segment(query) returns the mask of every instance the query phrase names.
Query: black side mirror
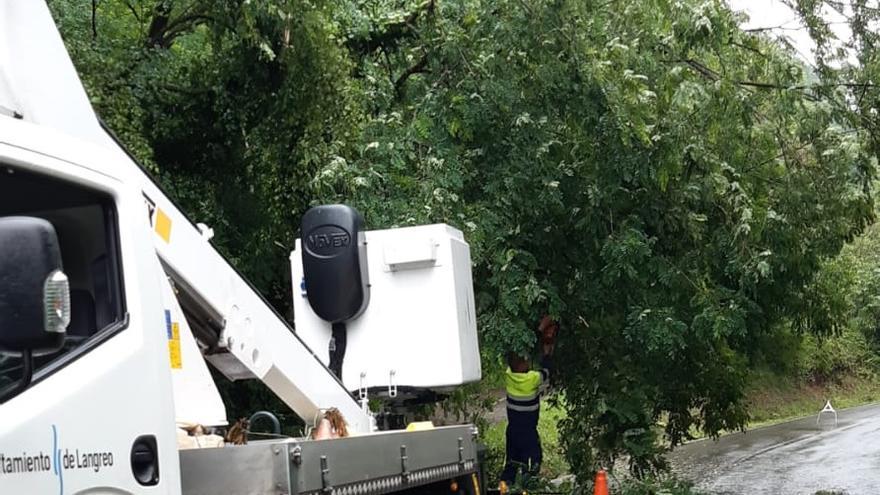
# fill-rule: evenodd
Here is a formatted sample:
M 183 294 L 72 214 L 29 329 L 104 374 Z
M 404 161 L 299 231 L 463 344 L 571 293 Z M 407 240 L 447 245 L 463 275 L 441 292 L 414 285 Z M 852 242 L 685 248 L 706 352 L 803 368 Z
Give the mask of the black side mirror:
M 67 326 L 70 320 L 70 301 L 68 280 L 62 269 L 61 254 L 55 230 L 48 221 L 32 217 L 1 217 L 0 222 L 0 353 L 22 354 L 24 371 L 21 382 L 14 392 L 26 388 L 32 378 L 32 355 L 57 351 L 63 346 Z M 9 394 L 0 391 L 0 401 Z

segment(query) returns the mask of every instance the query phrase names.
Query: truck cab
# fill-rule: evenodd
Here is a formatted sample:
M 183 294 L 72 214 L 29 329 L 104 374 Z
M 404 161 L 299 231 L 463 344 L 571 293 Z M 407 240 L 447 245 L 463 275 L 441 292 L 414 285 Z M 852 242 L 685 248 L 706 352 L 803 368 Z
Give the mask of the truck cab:
M 170 396 L 171 380 L 168 369 L 155 353 L 166 343 L 162 341 L 163 310 L 160 299 L 149 294 L 160 294 L 158 260 L 151 252 L 149 231 L 136 218 L 145 216 L 137 192 L 112 173 L 113 155 L 102 149 L 19 119 L 0 118 L 0 217 L 16 216 L 44 219 L 55 228 L 63 267 L 70 284 L 70 321 L 62 348 L 34 357 L 33 375 L 27 388 L 5 398 L 0 408 L 0 485 L 5 493 L 75 493 L 72 487 L 107 486 L 135 493 L 139 487 L 179 484 L 179 465 L 159 447 L 169 450 L 174 446 L 174 407 Z M 0 360 L 0 384 L 10 386 L 22 378 L 23 357 L 7 353 Z

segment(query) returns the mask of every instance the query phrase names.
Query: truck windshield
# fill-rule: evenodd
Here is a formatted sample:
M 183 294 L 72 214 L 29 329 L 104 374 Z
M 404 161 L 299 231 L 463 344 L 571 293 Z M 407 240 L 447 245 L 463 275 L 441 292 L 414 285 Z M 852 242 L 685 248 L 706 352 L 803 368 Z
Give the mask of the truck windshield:
M 69 279 L 71 292 L 71 318 L 64 347 L 61 351 L 48 355 L 38 356 L 35 361 L 34 384 L 94 346 L 85 344 L 108 337 L 123 326 L 125 315 L 119 261 L 116 213 L 113 201 L 110 196 L 73 184 L 0 164 L 0 216 L 31 216 L 48 220 L 55 228 L 61 249 L 63 268 Z M 22 369 L 20 356 L 0 354 L 0 389 L 20 378 Z

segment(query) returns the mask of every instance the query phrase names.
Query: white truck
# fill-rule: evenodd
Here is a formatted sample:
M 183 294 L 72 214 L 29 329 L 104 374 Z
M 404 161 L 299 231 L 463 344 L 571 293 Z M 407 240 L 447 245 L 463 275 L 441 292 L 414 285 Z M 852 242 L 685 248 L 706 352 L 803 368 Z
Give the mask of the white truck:
M 369 405 L 371 396 L 392 405 L 481 379 L 468 247 L 460 231 L 441 225 L 363 233 L 356 213 L 339 205 L 310 212 L 310 225 L 292 254 L 295 332 L 211 245 L 212 229 L 190 221 L 102 125 L 92 109 L 45 3 L 38 0 L 0 1 L 0 495 L 67 494 L 281 494 L 480 493 L 481 485 L 476 429 L 468 425 L 379 432 Z M 227 429 L 231 423 L 207 364 L 231 380 L 260 380 L 310 428 L 332 407 L 342 413 L 351 436 L 311 441 L 308 429 L 299 436 L 279 436 L 233 445 L 199 432 Z

